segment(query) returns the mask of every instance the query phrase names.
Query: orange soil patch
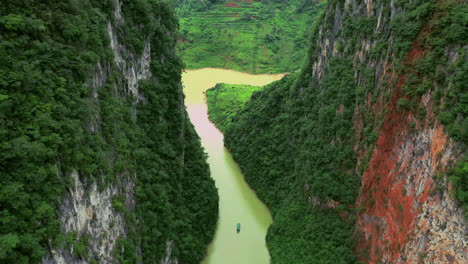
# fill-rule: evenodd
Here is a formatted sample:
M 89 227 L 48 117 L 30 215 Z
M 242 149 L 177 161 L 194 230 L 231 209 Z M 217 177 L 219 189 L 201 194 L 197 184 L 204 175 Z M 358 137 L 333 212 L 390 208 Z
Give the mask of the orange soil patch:
M 179 37 L 177 41 L 177 43 L 183 43 L 181 42 L 188 43 L 192 43 L 190 41 L 183 38 L 184 37 Z
M 357 251 L 362 263 L 377 263 L 381 260 L 383 253 L 391 257 L 390 261 L 400 258 L 400 251 L 404 246 L 410 236 L 419 212 L 418 206 L 427 201 L 429 194 L 434 187 L 434 181 L 430 179 L 423 183 L 424 189 L 420 194 L 412 190 L 406 193 L 405 186 L 406 181 L 411 175 L 423 173 L 418 168 L 411 168 L 411 158 L 402 158 L 416 148 L 410 144 L 405 151 L 402 146 L 408 138 L 408 128 L 412 118 L 412 113 L 408 111 L 397 111 L 397 105 L 398 99 L 406 97 L 402 88 L 407 77 L 403 73 L 398 79 L 394 92 L 386 108 L 387 112 L 368 167 L 363 176 L 363 186 L 357 205 L 367 208 L 359 217 L 356 224 L 358 229 L 364 231 L 364 237 L 357 239 Z M 430 31 L 430 25 L 426 24 L 420 32 L 404 62 L 409 70 L 417 59 L 424 57 L 424 51 L 421 42 Z M 430 149 L 431 153 L 432 165 L 437 164 L 437 154 L 442 151 L 447 141 L 442 126 L 438 126 L 434 134 Z
M 435 171 L 437 170 L 436 165 L 437 164 L 439 159 L 438 154 L 442 152 L 447 143 L 448 139 L 447 135 L 444 130 L 442 124 L 441 126 L 438 122 L 438 126 L 436 126 L 434 133 L 434 138 L 437 140 L 434 140 L 432 145 L 431 146 L 431 156 L 432 162 L 431 164 L 435 167 L 431 168 Z M 443 168 L 439 169 L 443 171 Z

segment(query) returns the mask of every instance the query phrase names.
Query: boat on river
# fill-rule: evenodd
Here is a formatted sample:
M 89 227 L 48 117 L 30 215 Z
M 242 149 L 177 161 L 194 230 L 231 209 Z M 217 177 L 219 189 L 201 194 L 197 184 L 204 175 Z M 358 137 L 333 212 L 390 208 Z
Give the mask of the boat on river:
M 238 234 L 240 231 L 240 223 L 238 223 L 236 229 Z

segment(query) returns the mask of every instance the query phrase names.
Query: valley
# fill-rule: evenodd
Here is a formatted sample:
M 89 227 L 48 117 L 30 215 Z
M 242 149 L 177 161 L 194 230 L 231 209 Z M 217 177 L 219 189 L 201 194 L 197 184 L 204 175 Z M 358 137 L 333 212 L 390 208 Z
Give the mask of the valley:
M 0 263 L 83 264 L 314 264 L 447 264 L 468 263 L 468 115 L 468 5 L 466 0 L 88 0 L 28 1 L 2 0 L 0 14 Z
M 223 134 L 208 120 L 208 109 L 204 94 L 207 89 L 220 82 L 227 82 L 245 85 L 264 85 L 279 79 L 283 75 L 253 75 L 229 70 L 209 68 L 195 70 L 188 70 L 183 74 L 184 92 L 186 96 L 185 101 L 190 119 L 201 139 L 202 145 L 207 153 L 211 174 L 215 182 L 220 197 L 219 206 L 219 216 L 216 233 L 208 249 L 207 255 L 202 264 L 215 264 L 219 263 L 234 264 L 240 263 L 251 264 L 267 264 L 271 262 L 265 239 L 267 230 L 272 221 L 270 213 L 267 208 L 245 181 L 240 169 L 223 143 Z M 240 232 L 236 234 L 236 226 L 239 222 L 241 228 Z

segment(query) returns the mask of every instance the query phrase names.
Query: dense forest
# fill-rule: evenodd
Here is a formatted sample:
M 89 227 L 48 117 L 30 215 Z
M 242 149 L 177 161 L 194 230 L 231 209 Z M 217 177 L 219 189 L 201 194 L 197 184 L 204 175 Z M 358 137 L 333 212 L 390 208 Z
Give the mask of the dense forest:
M 311 93 L 292 103 L 289 98 L 290 90 L 297 81 L 296 75 L 288 76 L 277 82 L 270 85 L 264 90 L 254 94 L 246 109 L 233 119 L 233 123 L 226 131 L 225 143 L 239 163 L 247 180 L 272 211 L 274 222 L 268 232 L 267 241 L 272 259 L 272 263 L 287 263 L 291 260 L 300 263 L 310 263 L 316 261 L 320 263 L 354 263 L 356 259 L 352 250 L 352 216 L 354 209 L 348 207 L 356 200 L 359 179 L 352 171 L 356 158 L 351 143 L 354 133 L 351 120 L 352 108 L 348 107 L 346 112 L 335 118 L 335 110 L 340 104 L 353 103 L 353 94 L 350 88 L 354 84 L 351 72 L 351 64 L 344 61 L 336 61 L 334 75 L 330 74 L 323 89 L 323 93 Z M 310 206 L 315 200 L 319 203 L 326 203 L 330 199 L 340 204 L 339 210 Z M 324 109 L 323 103 L 330 103 L 331 98 L 336 98 L 335 104 Z M 336 144 L 329 144 L 330 140 L 336 136 Z M 314 200 L 308 198 L 313 193 Z
M 466 147 L 468 136 L 466 75 L 468 77 L 467 48 L 467 6 L 457 1 L 402 1 L 390 5 L 389 1 L 374 1 L 373 6 L 361 1 L 330 1 L 319 26 L 314 29 L 306 65 L 300 73 L 292 74 L 258 92 L 254 92 L 246 105 L 244 97 L 252 92 L 245 88 L 241 97 L 223 88 L 231 85 L 219 85 L 207 93 L 211 119 L 225 131 L 225 143 L 242 169 L 247 181 L 272 211 L 274 222 L 268 231 L 267 242 L 273 263 L 350 263 L 374 261 L 383 261 L 382 256 L 391 252 L 409 252 L 403 259 L 416 255 L 419 262 L 431 253 L 418 252 L 410 245 L 413 230 L 404 230 L 402 225 L 397 233 L 408 234 L 399 241 L 381 241 L 387 250 L 381 251 L 378 245 L 366 244 L 374 236 L 382 236 L 382 225 L 376 224 L 376 233 L 362 234 L 357 223 L 365 223 L 374 216 L 370 214 L 372 208 L 382 211 L 397 209 L 396 221 L 415 221 L 401 213 L 412 214 L 411 203 L 399 200 L 406 196 L 420 198 L 411 187 L 406 187 L 395 197 L 379 198 L 380 193 L 386 194 L 389 188 L 379 190 L 379 180 L 384 180 L 387 174 L 375 174 L 372 169 L 382 165 L 373 157 L 387 151 L 382 148 L 400 137 L 415 145 L 441 123 L 454 144 L 437 154 L 439 164 L 430 175 L 431 200 L 447 199 L 447 191 L 467 213 L 468 167 L 466 160 Z M 372 188 L 364 185 L 369 177 L 376 181 Z M 236 106 L 235 114 L 223 104 L 228 102 Z M 409 169 L 400 178 L 415 174 Z M 418 162 L 409 158 L 398 162 Z M 401 241 L 411 246 L 404 250 Z M 426 211 L 426 218 L 432 221 L 431 215 Z M 451 162 L 442 164 L 441 157 Z M 432 145 L 440 138 L 434 137 Z M 392 219 L 386 219 L 388 226 Z M 393 159 L 389 156 L 382 159 Z
M 179 263 L 199 263 L 214 233 L 218 209 L 218 196 L 198 137 L 186 116 L 180 80 L 182 63 L 175 53 L 178 23 L 168 3 L 158 0 L 120 1 L 105 0 L 61 1 L 26 1 L 4 0 L 0 7 L 0 263 L 38 263 L 62 255 L 68 258 L 93 263 L 155 263 L 166 257 L 178 259 Z M 90 196 L 95 194 L 91 186 L 98 186 L 97 194 L 113 193 L 109 199 L 100 203 L 112 203 L 112 209 L 101 218 L 94 216 L 81 230 L 69 230 L 63 221 L 69 210 L 78 217 L 75 207 L 62 204 L 65 197 L 74 203 L 80 202 L 73 194 L 81 184 L 85 188 L 83 194 L 86 203 L 94 203 Z M 98 230 L 103 236 L 97 238 L 92 227 L 102 222 L 108 226 L 109 230 Z M 91 249 L 108 243 L 116 246 L 105 250 L 105 256 Z M 119 222 L 106 222 L 108 218 L 119 219 L 123 217 L 125 227 L 118 231 Z M 85 213 L 92 218 L 95 208 L 89 207 Z M 166 255 L 168 241 L 171 245 L 171 256 Z M 109 238 L 115 232 L 122 235 Z M 77 182 L 71 175 L 79 175 Z M 70 256 L 62 252 L 72 252 Z
M 211 121 L 223 132 L 232 124 L 233 119 L 238 112 L 242 109 L 253 93 L 264 89 L 260 86 L 242 85 L 236 85 L 220 83 L 206 91 L 206 96 L 208 107 L 208 114 Z
M 311 26 L 317 22 L 326 4 L 326 1 L 306 0 L 275 1 L 271 0 L 253 1 L 226 1 L 206 0 L 202 1 L 186 0 L 178 0 L 174 2 L 180 23 L 178 51 L 188 69 L 194 69 L 206 67 L 225 68 L 254 73 L 275 73 L 290 72 L 300 68 L 303 64 L 308 45 Z
M 207 91 L 210 118 L 225 133 L 225 143 L 240 166 L 247 182 L 272 211 L 273 221 L 266 238 L 272 263 L 435 263 L 466 262 L 466 217 L 468 213 L 468 95 L 466 87 L 468 72 L 468 8 L 465 0 L 331 0 L 327 1 L 309 0 L 172 0 L 3 0 L 0 6 L 0 263 L 200 263 L 213 236 L 218 218 L 218 196 L 200 141 L 186 113 L 181 83 L 182 68 L 221 67 L 255 73 L 291 72 L 286 77 L 265 87 L 221 84 Z

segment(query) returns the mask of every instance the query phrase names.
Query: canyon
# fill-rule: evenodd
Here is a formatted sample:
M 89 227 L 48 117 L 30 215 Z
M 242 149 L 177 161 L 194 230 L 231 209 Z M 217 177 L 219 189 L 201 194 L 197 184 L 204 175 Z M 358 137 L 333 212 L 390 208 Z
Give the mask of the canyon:
M 466 124 L 464 115 L 466 90 L 457 77 L 466 73 L 466 42 L 458 31 L 447 32 L 448 28 L 458 28 L 463 19 L 457 9 L 467 4 L 454 1 L 346 1 L 329 1 L 321 24 L 314 32 L 306 66 L 298 73 L 293 74 L 255 94 L 226 130 L 226 144 L 243 171 L 248 182 L 273 211 L 273 224 L 267 236 L 273 263 L 286 263 L 288 256 L 298 262 L 331 261 L 335 263 L 352 263 L 357 260 L 366 263 L 463 263 L 468 261 L 466 236 L 467 230 L 462 199 L 455 198 L 458 188 L 466 188 L 466 183 L 455 185 L 450 179 L 454 166 L 466 161 Z M 317 226 L 322 216 L 327 214 L 347 227 L 341 229 L 325 222 L 315 232 L 304 230 L 301 234 L 306 241 L 293 235 L 303 226 Z M 308 252 L 288 246 L 292 244 L 308 244 Z M 456 117 L 449 122 L 440 117 L 445 115 Z M 340 258 L 333 252 L 347 248 Z M 297 210 L 304 212 L 305 216 L 297 217 Z M 302 194 L 290 195 L 300 189 Z M 297 228 L 282 227 L 296 224 Z
M 194 263 L 445 263 L 468 263 L 467 195 L 468 191 L 467 148 L 468 132 L 466 78 L 468 74 L 466 0 L 296 0 L 285 3 L 274 0 L 250 1 L 192 1 L 126 0 L 40 1 L 36 2 L 5 0 L 0 7 L 0 235 L 0 263 L 154 263 L 171 264 Z M 218 83 L 259 85 L 247 101 L 238 102 L 236 113 L 225 113 L 204 101 L 206 89 L 230 88 Z M 223 67 L 253 72 L 290 72 L 276 75 L 250 75 L 225 69 L 206 68 L 184 71 L 182 56 L 190 68 Z M 230 116 L 222 125 L 209 122 L 207 112 L 217 110 L 217 117 Z M 208 21 L 217 21 L 212 28 L 201 27 Z M 236 234 L 236 224 L 242 224 L 241 233 Z

